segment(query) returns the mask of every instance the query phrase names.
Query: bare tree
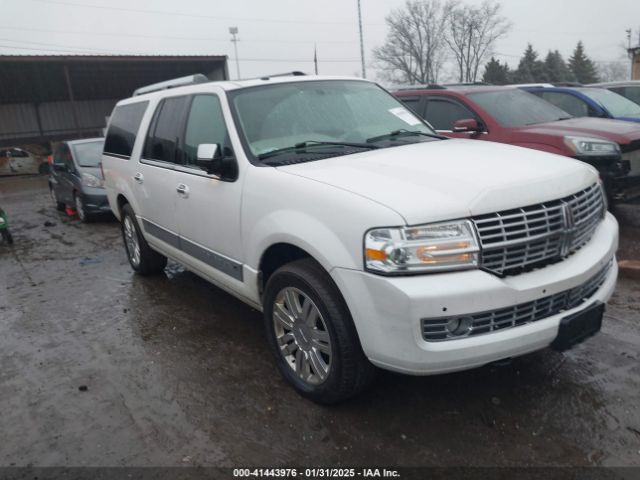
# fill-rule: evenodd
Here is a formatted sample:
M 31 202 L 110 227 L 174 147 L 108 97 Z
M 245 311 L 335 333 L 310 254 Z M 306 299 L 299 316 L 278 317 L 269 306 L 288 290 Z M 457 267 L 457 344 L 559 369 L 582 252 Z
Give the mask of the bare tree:
M 627 80 L 629 76 L 629 67 L 628 62 L 622 61 L 601 61 L 596 63 L 599 80 L 603 82 L 607 82 Z
M 440 0 L 408 0 L 404 6 L 391 12 L 385 19 L 389 30 L 385 43 L 382 47 L 374 49 L 373 54 L 385 77 L 390 81 L 396 83 L 422 84 L 437 83 L 442 67 L 446 59 L 447 47 L 445 41 L 446 29 L 449 15 L 456 4 L 456 0 L 448 0 L 444 3 Z
M 497 40 L 507 34 L 511 27 L 511 23 L 504 17 L 500 15 L 501 5 L 494 0 L 486 0 L 478 7 L 458 4 L 449 17 L 446 41 L 454 56 L 458 69 L 459 82 L 475 82 L 478 77 L 480 67 L 492 53 Z

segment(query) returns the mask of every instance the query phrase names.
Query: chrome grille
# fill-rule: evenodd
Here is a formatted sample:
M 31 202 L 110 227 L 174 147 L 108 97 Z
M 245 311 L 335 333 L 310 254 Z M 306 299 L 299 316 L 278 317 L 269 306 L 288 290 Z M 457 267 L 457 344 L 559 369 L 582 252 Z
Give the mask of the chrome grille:
M 558 261 L 577 250 L 589 241 L 601 219 L 605 209 L 604 194 L 598 183 L 575 194 L 561 199 L 525 207 L 478 216 L 472 218 L 478 233 L 482 249 L 481 254 L 481 268 L 501 275 L 513 275 Z
M 614 260 L 610 260 L 606 266 L 586 282 L 572 289 L 536 300 L 505 308 L 464 316 L 471 319 L 470 331 L 465 336 L 454 336 L 448 333 L 447 324 L 453 317 L 449 317 L 434 319 L 422 319 L 422 333 L 425 340 L 430 342 L 452 340 L 489 333 L 530 323 L 546 318 L 577 307 L 596 293 L 603 284 Z

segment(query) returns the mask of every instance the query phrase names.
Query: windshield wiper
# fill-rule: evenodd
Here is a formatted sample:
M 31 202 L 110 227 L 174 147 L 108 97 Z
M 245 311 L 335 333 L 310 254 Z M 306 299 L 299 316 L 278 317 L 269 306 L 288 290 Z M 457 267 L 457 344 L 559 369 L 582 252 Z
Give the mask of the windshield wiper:
M 446 139 L 447 137 L 435 134 L 428 133 L 416 130 L 411 131 L 404 129 L 398 129 L 400 130 L 395 130 L 387 134 L 372 137 L 366 140 L 367 143 L 374 143 L 380 141 L 387 140 L 391 140 L 399 137 L 416 136 L 424 136 L 437 139 Z
M 309 147 L 315 147 L 330 146 L 359 148 L 368 150 L 381 148 L 380 147 L 366 143 L 346 142 L 320 141 L 309 140 L 295 144 L 295 145 L 272 150 L 258 155 L 258 159 L 263 160 L 279 155 L 293 152 L 308 153 L 315 153 L 307 151 Z

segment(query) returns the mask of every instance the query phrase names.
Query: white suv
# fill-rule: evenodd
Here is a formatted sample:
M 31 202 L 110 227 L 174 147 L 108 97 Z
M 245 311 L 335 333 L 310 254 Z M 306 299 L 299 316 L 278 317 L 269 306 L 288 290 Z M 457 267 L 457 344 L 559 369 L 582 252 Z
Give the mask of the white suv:
M 108 127 L 103 160 L 109 203 L 120 221 L 130 265 L 140 274 L 161 273 L 169 257 L 264 313 L 267 338 L 281 373 L 302 394 L 320 403 L 334 403 L 360 392 L 371 380 L 375 366 L 410 374 L 424 375 L 467 369 L 552 346 L 562 351 L 600 330 L 605 303 L 615 289 L 618 224 L 607 211 L 597 172 L 582 162 L 533 150 L 485 142 L 442 139 L 380 86 L 358 79 L 291 75 L 234 82 L 206 82 L 202 75 L 147 87 L 116 105 Z

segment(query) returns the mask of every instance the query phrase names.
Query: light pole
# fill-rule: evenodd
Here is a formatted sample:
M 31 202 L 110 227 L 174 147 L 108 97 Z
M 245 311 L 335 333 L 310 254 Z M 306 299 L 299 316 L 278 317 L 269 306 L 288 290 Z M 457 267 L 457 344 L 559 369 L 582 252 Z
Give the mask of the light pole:
M 365 57 L 364 53 L 363 30 L 362 25 L 361 4 L 361 0 L 357 0 L 358 14 L 359 29 L 360 43 L 361 64 L 362 70 L 362 77 L 366 79 Z
M 230 27 L 229 32 L 232 36 L 231 42 L 234 44 L 234 48 L 236 65 L 237 75 L 237 79 L 240 79 L 240 70 L 238 54 L 237 42 L 238 42 L 237 36 L 238 32 L 238 27 Z
M 628 49 L 627 51 L 629 56 L 631 60 L 630 73 L 630 79 L 633 80 L 633 55 L 631 51 L 631 39 L 632 29 L 628 29 L 624 32 L 626 32 L 628 41 Z

